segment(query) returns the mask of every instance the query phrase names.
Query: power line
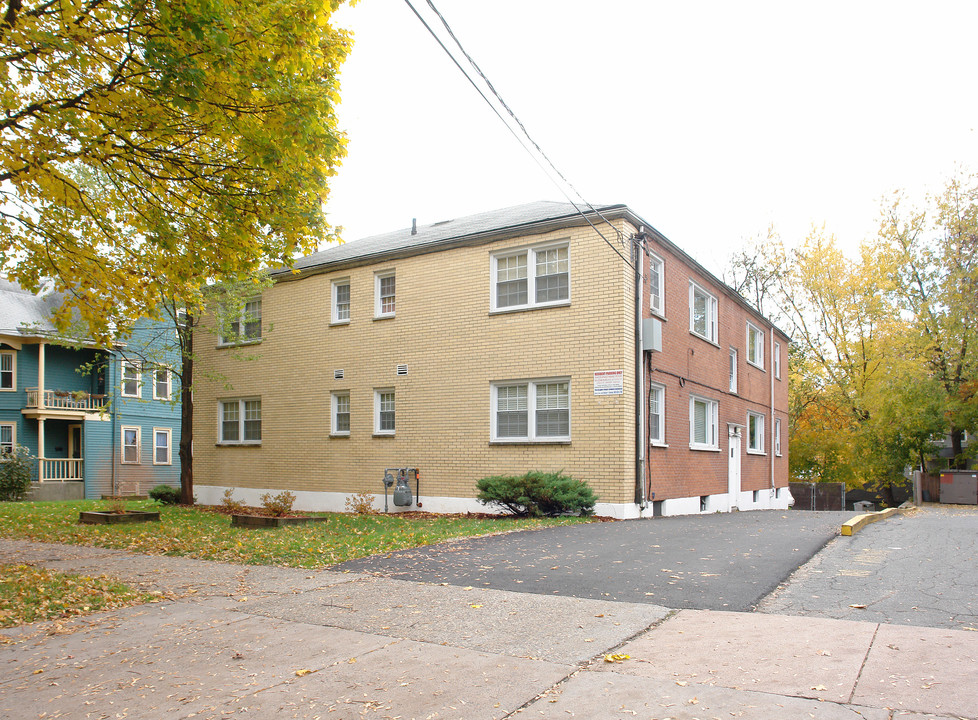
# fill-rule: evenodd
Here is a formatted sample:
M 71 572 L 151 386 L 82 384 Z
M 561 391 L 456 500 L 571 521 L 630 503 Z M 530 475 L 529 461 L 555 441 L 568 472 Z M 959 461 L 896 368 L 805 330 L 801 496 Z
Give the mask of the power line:
M 594 224 L 565 190 L 554 180 L 535 154 L 526 145 L 520 136 L 481 89 L 414 6 L 410 0 L 404 1 L 460 71 L 516 139 L 587 223 L 622 260 L 627 265 L 634 270 L 634 266 Z M 472 57 L 463 47 L 444 17 L 431 1 L 427 0 L 428 5 L 439 18 L 447 31 L 459 49 L 473 67 L 508 114 L 519 127 L 523 134 L 557 175 L 583 202 L 589 209 L 614 230 L 620 244 L 624 247 L 623 234 L 591 204 L 587 202 L 568 179 L 561 173 L 535 140 L 531 137 L 523 124 L 495 88 Z

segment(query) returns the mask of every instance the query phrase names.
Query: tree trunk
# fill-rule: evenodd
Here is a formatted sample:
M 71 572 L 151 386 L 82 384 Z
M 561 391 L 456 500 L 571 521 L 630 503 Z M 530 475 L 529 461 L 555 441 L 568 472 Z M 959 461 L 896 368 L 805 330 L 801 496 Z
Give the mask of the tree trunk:
M 193 406 L 192 391 L 193 369 L 193 330 L 192 323 L 188 322 L 187 326 L 179 331 L 186 333 L 183 345 L 181 387 L 181 435 L 179 453 L 181 465 L 180 479 L 181 483 L 181 503 L 191 505 L 195 503 L 193 481 L 193 457 L 192 453 L 193 431 Z
M 952 428 L 950 433 L 951 437 L 952 451 L 953 456 L 951 460 L 951 469 L 967 469 L 966 460 L 963 453 L 963 431 L 959 428 Z

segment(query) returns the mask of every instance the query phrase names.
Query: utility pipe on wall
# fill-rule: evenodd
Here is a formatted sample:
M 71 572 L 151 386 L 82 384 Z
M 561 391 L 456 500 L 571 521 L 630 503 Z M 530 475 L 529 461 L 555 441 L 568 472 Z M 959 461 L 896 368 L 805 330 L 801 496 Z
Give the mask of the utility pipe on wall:
M 644 253 L 644 227 L 640 227 L 638 233 L 632 236 L 632 256 L 635 266 L 636 315 L 635 322 L 636 353 L 635 357 L 636 375 L 636 453 L 637 457 L 636 478 L 636 501 L 641 509 L 645 509 L 647 505 L 645 470 L 645 461 L 648 441 L 645 435 L 645 400 L 643 331 Z

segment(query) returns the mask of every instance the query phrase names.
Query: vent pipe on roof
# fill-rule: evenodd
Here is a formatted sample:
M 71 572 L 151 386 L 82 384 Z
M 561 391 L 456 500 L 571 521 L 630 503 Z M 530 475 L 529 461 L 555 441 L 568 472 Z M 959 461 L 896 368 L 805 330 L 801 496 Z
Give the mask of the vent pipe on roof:
M 412 236 L 417 234 L 417 222 L 416 218 L 412 218 L 412 223 L 411 234 Z

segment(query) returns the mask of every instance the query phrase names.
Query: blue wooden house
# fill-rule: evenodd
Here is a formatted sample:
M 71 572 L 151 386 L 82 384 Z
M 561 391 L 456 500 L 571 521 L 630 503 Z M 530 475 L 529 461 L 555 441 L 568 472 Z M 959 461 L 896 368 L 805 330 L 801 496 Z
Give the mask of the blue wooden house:
M 179 487 L 180 391 L 170 368 L 178 367 L 179 354 L 174 347 L 174 329 L 158 322 L 141 322 L 128 340 L 112 348 L 101 348 L 84 341 L 68 343 L 58 337 L 50 318 L 61 299 L 56 294 L 36 295 L 0 278 L 0 453 L 10 452 L 17 445 L 25 447 L 35 460 L 32 500 L 98 498 L 104 495 L 141 495 L 160 483 Z

